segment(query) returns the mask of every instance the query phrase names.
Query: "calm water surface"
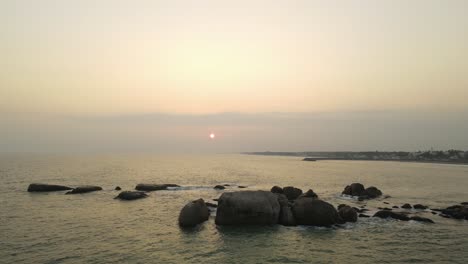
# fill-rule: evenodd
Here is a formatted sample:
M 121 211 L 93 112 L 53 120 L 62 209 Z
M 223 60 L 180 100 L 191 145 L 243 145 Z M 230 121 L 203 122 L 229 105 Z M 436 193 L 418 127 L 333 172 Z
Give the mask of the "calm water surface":
M 370 209 L 385 206 L 420 203 L 434 207 L 443 207 L 468 201 L 468 166 L 418 163 L 343 161 L 302 162 L 300 158 L 233 155 L 189 156 L 150 156 L 136 155 L 104 156 L 4 156 L 0 158 L 0 263 L 282 263 L 397 263 L 401 262 L 420 263 L 468 263 L 468 221 L 447 219 L 424 212 L 418 213 L 435 221 L 433 225 L 414 222 L 403 222 L 361 217 L 357 223 L 334 229 L 306 227 L 216 227 L 214 217 L 194 230 L 181 230 L 177 224 L 178 213 L 187 202 L 201 197 L 209 201 L 223 193 L 212 189 L 215 184 L 232 184 L 225 191 L 238 190 L 236 185 L 245 185 L 252 190 L 268 190 L 274 185 L 292 185 L 306 190 L 311 188 L 323 199 L 335 205 L 346 203 L 353 205 L 367 204 Z M 111 199 L 119 193 L 113 190 L 118 185 L 124 190 L 132 190 L 137 183 L 175 183 L 186 187 L 178 190 L 152 192 L 149 198 L 130 202 Z M 103 186 L 103 191 L 78 195 L 66 195 L 62 192 L 50 193 L 27 193 L 27 187 L 32 181 L 74 186 L 87 184 Z M 366 186 L 375 185 L 392 198 L 365 202 L 359 202 L 339 196 L 345 185 L 354 182 L 361 182 Z

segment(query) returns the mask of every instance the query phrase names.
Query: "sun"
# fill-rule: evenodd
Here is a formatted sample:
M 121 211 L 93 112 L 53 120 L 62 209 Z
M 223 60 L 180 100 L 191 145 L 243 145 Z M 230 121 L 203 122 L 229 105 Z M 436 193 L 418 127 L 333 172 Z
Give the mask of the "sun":
M 211 138 L 209 139 L 214 139 L 215 138 L 215 134 L 214 133 L 210 133 L 209 137 Z

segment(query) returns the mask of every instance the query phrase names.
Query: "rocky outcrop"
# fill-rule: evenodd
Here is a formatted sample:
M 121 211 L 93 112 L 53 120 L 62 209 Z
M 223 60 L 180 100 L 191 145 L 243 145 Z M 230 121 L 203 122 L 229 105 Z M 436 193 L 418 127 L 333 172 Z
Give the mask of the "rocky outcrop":
M 339 215 L 336 209 L 330 204 L 321 200 L 313 198 L 307 197 L 301 197 L 295 201 L 292 208 L 293 214 L 295 218 L 297 224 L 302 225 L 325 226 L 330 226 L 341 222 Z
M 79 186 L 68 192 L 65 194 L 78 194 L 91 192 L 98 191 L 102 190 L 102 187 L 96 186 Z
M 403 221 L 409 221 L 410 219 L 409 217 L 403 214 L 385 210 L 381 210 L 374 214 L 373 217 L 386 218 L 391 218 Z
M 444 215 L 446 216 L 457 219 L 464 219 L 468 220 L 468 205 L 464 204 L 459 204 L 461 205 L 457 205 L 451 206 L 446 208 L 441 211 L 443 217 Z
M 203 199 L 198 199 L 187 204 L 183 207 L 179 215 L 178 221 L 180 226 L 183 227 L 192 227 L 197 225 L 209 219 L 209 211 Z
M 294 200 L 296 199 L 303 193 L 301 189 L 293 187 L 294 186 L 288 186 L 283 188 L 283 193 L 288 199 L 289 200 Z
M 377 188 L 373 186 L 366 188 L 360 183 L 352 183 L 352 184 L 345 187 L 342 193 L 343 194 L 345 195 L 356 196 L 358 197 L 360 201 L 367 199 L 371 199 L 376 198 L 382 195 L 382 192 Z
M 358 217 L 357 211 L 353 208 L 349 206 L 342 206 L 338 211 L 339 215 L 344 222 L 356 222 Z
M 45 192 L 60 191 L 69 190 L 73 189 L 73 188 L 66 186 L 58 185 L 46 184 L 34 183 L 29 185 L 27 191 L 30 192 Z
M 134 200 L 138 199 L 145 198 L 148 196 L 145 192 L 137 191 L 124 191 L 120 193 L 119 194 L 115 199 L 128 200 Z
M 141 191 L 145 191 L 147 192 L 151 191 L 166 190 L 170 187 L 180 187 L 179 185 L 175 184 L 138 184 L 135 188 L 135 190 Z
M 229 192 L 223 193 L 219 199 L 215 223 L 218 225 L 270 225 L 278 223 L 280 212 L 280 206 L 277 195 L 267 191 L 239 191 L 235 192 Z

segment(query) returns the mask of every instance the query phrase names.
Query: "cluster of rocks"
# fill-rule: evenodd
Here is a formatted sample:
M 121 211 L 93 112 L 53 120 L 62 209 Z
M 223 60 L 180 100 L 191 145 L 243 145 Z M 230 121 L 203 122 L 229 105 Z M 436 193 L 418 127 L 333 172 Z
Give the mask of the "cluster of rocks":
M 304 193 L 300 189 L 290 186 L 283 188 L 274 185 L 270 192 L 266 191 L 247 191 L 227 192 L 222 194 L 218 200 L 217 211 L 215 221 L 216 225 L 268 225 L 279 224 L 287 226 L 303 225 L 322 226 L 330 226 L 347 222 L 353 222 L 357 221 L 357 212 L 351 207 L 343 207 L 338 210 L 332 205 L 322 200 L 311 190 Z M 184 227 L 196 225 L 208 219 L 204 217 L 206 204 L 202 203 L 202 199 L 188 203 L 182 210 L 179 217 L 179 224 Z M 198 211 L 193 209 L 198 207 Z
M 342 193 L 342 194 L 347 195 L 358 197 L 359 200 L 363 200 L 376 198 L 382 195 L 382 192 L 377 188 L 373 186 L 366 188 L 360 183 L 352 183 L 352 184 L 345 187 Z

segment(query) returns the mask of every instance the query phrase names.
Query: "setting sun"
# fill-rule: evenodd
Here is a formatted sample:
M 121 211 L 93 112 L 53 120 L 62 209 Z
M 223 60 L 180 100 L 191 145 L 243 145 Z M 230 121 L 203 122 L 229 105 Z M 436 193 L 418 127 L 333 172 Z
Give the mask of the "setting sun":
M 210 139 L 214 139 L 215 138 L 215 134 L 213 133 L 212 133 L 209 135 Z

